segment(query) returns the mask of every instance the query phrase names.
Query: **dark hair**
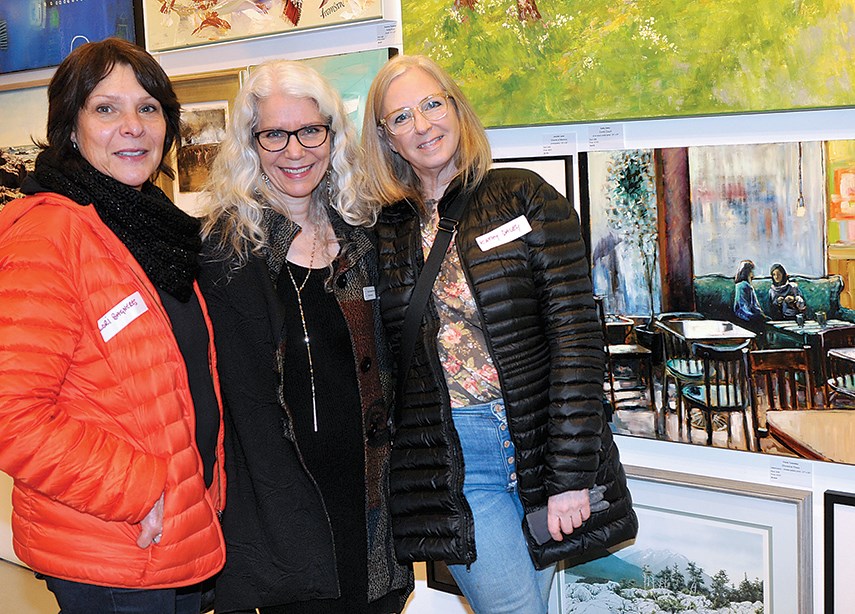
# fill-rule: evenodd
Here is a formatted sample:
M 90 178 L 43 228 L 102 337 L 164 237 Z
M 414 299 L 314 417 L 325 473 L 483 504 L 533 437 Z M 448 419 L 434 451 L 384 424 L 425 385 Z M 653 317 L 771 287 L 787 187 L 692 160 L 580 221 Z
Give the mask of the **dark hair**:
M 755 267 L 754 263 L 750 260 L 744 260 L 739 263 L 739 266 L 735 278 L 735 283 L 738 283 L 742 281 L 749 281 L 749 275 L 754 271 Z
M 779 263 L 772 264 L 770 271 L 770 275 L 772 278 L 772 284 L 776 286 L 782 286 L 787 284 L 789 280 L 788 275 L 783 265 Z M 780 283 L 775 283 L 774 278 L 774 274 L 775 270 L 781 270 L 782 278 Z
M 49 84 L 48 97 L 47 144 L 58 152 L 59 158 L 73 165 L 80 155 L 72 147 L 71 136 L 76 127 L 78 115 L 92 91 L 112 70 L 116 64 L 124 64 L 132 69 L 140 86 L 160 103 L 166 123 L 166 132 L 161 160 L 158 170 L 173 179 L 174 173 L 164 160 L 180 132 L 180 105 L 168 77 L 156 60 L 142 48 L 120 38 L 109 38 L 102 41 L 83 44 L 71 52 L 59 66 Z

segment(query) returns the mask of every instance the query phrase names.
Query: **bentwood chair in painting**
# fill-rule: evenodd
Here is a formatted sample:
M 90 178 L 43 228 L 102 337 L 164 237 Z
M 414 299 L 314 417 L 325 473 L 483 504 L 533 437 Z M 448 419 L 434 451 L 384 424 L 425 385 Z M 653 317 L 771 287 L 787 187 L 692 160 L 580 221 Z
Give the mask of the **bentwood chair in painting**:
M 668 329 L 661 326 L 661 324 L 678 320 L 704 320 L 704 315 L 696 312 L 665 312 L 656 316 L 657 329 L 662 333 L 664 353 L 664 363 L 662 377 L 662 412 L 667 425 L 667 416 L 669 409 L 669 381 L 673 381 L 675 390 L 675 410 L 677 419 L 678 435 L 682 436 L 682 386 L 700 381 L 702 376 L 701 363 L 691 355 L 691 349 L 686 341 L 673 333 Z
M 650 406 L 654 417 L 654 430 L 657 436 L 659 435 L 659 423 L 656 408 L 654 389 L 653 368 L 653 355 L 650 349 L 634 343 L 610 343 L 606 324 L 607 318 L 602 297 L 594 296 L 602 328 L 607 363 L 606 365 L 607 371 L 606 376 L 608 380 L 611 405 L 613 410 L 617 409 L 616 400 L 616 377 L 615 368 L 617 364 L 629 362 L 638 364 L 639 370 L 643 369 L 646 380 Z
M 828 371 L 826 383 L 828 387 L 828 405 L 843 408 L 855 408 L 855 347 L 847 347 L 845 348 L 832 348 L 828 349 L 826 357 Z
M 751 382 L 751 396 L 755 431 L 758 438 L 767 435 L 765 413 L 780 410 L 793 410 L 816 409 L 816 389 L 811 373 L 809 358 L 810 345 L 800 348 L 753 350 L 749 352 L 749 370 Z
M 700 343 L 693 344 L 692 353 L 702 363 L 702 376 L 700 382 L 683 386 L 683 397 L 686 409 L 686 424 L 688 439 L 692 440 L 690 412 L 694 407 L 703 413 L 707 438 L 706 445 L 712 445 L 713 437 L 713 419 L 716 414 L 726 418 L 727 438 L 728 445 L 732 444 L 731 416 L 736 413 L 741 413 L 742 417 L 746 449 L 751 449 L 751 440 L 754 439 L 755 449 L 758 449 L 756 440 L 748 426 L 748 411 L 752 407 L 748 371 L 748 348 L 752 342 L 747 341 L 737 346 L 713 346 Z
M 846 327 L 830 328 L 819 333 L 820 343 L 819 354 L 821 363 L 814 371 L 821 373 L 825 398 L 824 399 L 826 405 L 830 405 L 835 397 L 844 396 L 855 397 L 855 393 L 850 392 L 851 377 L 847 379 L 845 372 L 837 372 L 841 366 L 841 362 L 829 357 L 829 350 L 838 350 L 855 347 L 855 325 Z

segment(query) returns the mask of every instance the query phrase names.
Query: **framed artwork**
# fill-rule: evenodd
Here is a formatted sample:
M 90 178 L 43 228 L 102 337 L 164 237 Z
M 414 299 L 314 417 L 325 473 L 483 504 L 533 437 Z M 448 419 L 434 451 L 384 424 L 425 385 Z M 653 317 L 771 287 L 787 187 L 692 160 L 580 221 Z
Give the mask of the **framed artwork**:
M 441 561 L 428 561 L 425 563 L 426 569 L 426 581 L 428 588 L 456 595 L 462 596 L 462 592 L 450 572 L 445 562 Z
M 28 70 L 58 65 L 74 48 L 86 42 L 97 41 L 113 36 L 136 42 L 140 13 L 140 0 L 42 0 L 38 1 L 0 0 L 0 73 Z
M 144 9 L 146 48 L 150 51 L 162 51 L 206 44 L 322 27 L 336 26 L 383 18 L 383 0 L 318 0 L 310 4 L 297 0 L 267 0 L 236 2 L 225 0 L 206 1 L 194 0 L 142 0 Z
M 682 611 L 688 603 L 696 611 L 738 611 L 730 608 L 740 603 L 745 611 L 760 611 L 770 614 L 812 611 L 811 523 L 811 492 L 703 477 L 675 472 L 626 467 L 634 507 L 639 517 L 640 530 L 636 540 L 603 558 L 559 571 L 553 589 L 558 591 L 558 608 L 549 614 L 567 614 L 574 611 L 573 604 L 582 601 L 592 610 L 617 612 Z
M 574 187 L 575 164 L 573 156 L 547 156 L 543 157 L 517 158 L 501 158 L 493 160 L 493 168 L 524 168 L 535 172 L 572 203 L 580 220 L 582 237 L 586 248 L 586 254 L 590 261 L 590 224 L 589 209 L 586 202 L 576 198 Z
M 825 614 L 841 612 L 855 602 L 855 587 L 852 582 L 855 572 L 855 562 L 851 555 L 851 547 L 855 540 L 855 494 L 832 491 L 825 491 L 824 496 L 824 592 Z
M 226 71 L 176 77 L 172 78 L 173 85 L 182 107 L 182 133 L 171 154 L 171 165 L 176 172 L 176 180 L 171 180 L 162 174 L 158 179 L 159 185 L 179 208 L 192 215 L 199 211 L 198 194 L 207 177 L 207 173 L 225 131 L 231 107 L 240 87 L 241 70 Z
M 208 175 L 208 168 L 216 155 L 218 147 L 224 136 L 229 117 L 229 106 L 226 100 L 204 103 L 193 103 L 182 105 L 182 128 L 176 154 L 178 181 L 177 193 L 183 194 L 200 192 Z
M 0 210 L 10 201 L 23 196 L 20 190 L 23 180 L 27 173 L 34 170 L 35 159 L 41 149 L 33 144 L 15 147 L 0 147 Z
M 608 0 L 538 2 L 534 0 L 402 0 L 403 42 L 408 54 L 428 54 L 448 70 L 465 92 L 485 126 L 498 127 L 816 108 L 850 105 L 855 91 L 855 80 L 841 68 L 855 64 L 855 48 L 850 44 L 855 5 L 837 0 L 819 0 L 809 3 L 784 3 L 773 0 L 711 0 L 701 3 L 676 3 L 669 0 L 642 0 L 616 3 Z M 726 62 L 717 50 L 727 49 Z
M 772 319 L 749 332 L 755 341 L 749 350 L 788 350 L 791 354 L 809 345 L 807 374 L 799 374 L 802 382 L 809 375 L 814 388 L 799 386 L 795 391 L 799 410 L 780 399 L 781 386 L 765 386 L 760 375 L 753 379 L 754 392 L 747 428 L 736 413 L 728 424 L 728 414 L 718 413 L 712 418 L 712 446 L 776 455 L 855 464 L 855 453 L 848 444 L 855 429 L 855 387 L 832 395 L 825 376 L 826 349 L 853 345 L 848 341 L 827 342 L 825 332 L 834 327 L 841 336 L 854 327 L 855 251 L 832 256 L 832 227 L 848 223 L 835 219 L 835 196 L 848 198 L 855 165 L 855 141 L 845 140 L 582 152 L 578 155 L 581 209 L 590 220 L 591 270 L 594 293 L 603 297 L 607 313 L 634 319 L 633 339 L 652 350 L 658 364 L 681 357 L 679 336 L 655 323 L 663 313 L 687 313 L 722 326 L 747 326 L 734 313 L 735 275 L 742 260 L 751 260 L 756 267 L 751 284 L 760 309 Z M 692 411 L 688 425 L 677 397 L 695 382 L 655 376 L 652 392 L 635 387 L 631 364 L 616 385 L 612 421 L 616 433 L 686 443 L 706 444 L 705 419 L 698 411 Z M 773 314 L 771 269 L 780 264 L 805 301 L 805 326 Z M 840 375 L 855 374 L 855 361 L 839 363 Z M 823 325 L 816 319 L 823 311 L 827 315 Z
M 374 77 L 380 69 L 397 50 L 390 48 L 377 49 L 327 56 L 308 58 L 300 60 L 316 70 L 328 80 L 341 96 L 346 110 L 356 129 L 357 134 L 361 133 L 362 123 L 365 109 L 368 90 Z
M 573 202 L 573 182 L 574 166 L 572 156 L 554 157 L 508 158 L 493 159 L 493 168 L 525 168 L 537 173 L 563 195 Z M 578 214 L 579 210 L 578 204 L 574 203 Z

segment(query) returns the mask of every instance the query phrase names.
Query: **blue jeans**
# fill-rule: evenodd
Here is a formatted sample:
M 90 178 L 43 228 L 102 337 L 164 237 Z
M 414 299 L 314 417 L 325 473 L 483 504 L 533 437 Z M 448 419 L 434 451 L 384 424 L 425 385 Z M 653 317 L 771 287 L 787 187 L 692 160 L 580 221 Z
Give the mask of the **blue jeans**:
M 525 512 L 518 497 L 514 446 L 510 439 L 503 400 L 452 410 L 453 421 L 462 445 L 465 467 L 464 494 L 474 514 L 477 560 L 467 569 L 466 565 L 449 565 L 449 570 L 476 614 L 547 614 L 551 586 L 556 566 L 539 571 L 534 568 L 521 527 Z
M 46 581 L 48 588 L 54 595 L 60 607 L 60 614 L 199 614 L 201 602 L 201 590 L 199 585 L 177 589 L 129 589 L 106 587 L 64 580 L 48 576 L 40 576 Z

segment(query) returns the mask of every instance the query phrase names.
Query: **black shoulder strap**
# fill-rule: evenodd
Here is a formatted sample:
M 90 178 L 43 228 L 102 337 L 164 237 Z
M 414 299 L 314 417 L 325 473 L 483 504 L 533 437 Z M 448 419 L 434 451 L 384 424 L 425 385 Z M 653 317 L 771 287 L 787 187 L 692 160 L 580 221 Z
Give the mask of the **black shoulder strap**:
M 404 384 L 410 370 L 417 336 L 429 296 L 467 200 L 469 193 L 462 188 L 439 221 L 437 233 L 430 252 L 414 288 L 405 316 L 402 328 L 399 356 L 399 365 L 397 383 L 397 403 L 403 399 Z

